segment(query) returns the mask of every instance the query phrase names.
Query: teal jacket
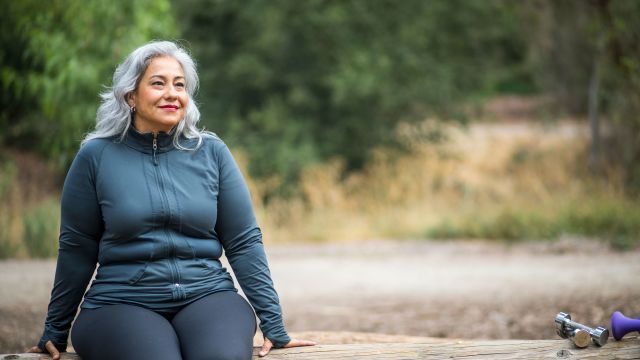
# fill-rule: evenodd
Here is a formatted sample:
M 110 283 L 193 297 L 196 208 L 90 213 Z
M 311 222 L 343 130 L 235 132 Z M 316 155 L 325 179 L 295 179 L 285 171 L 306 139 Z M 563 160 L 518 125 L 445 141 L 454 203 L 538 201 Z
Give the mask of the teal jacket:
M 122 141 L 119 137 L 90 140 L 79 150 L 66 177 L 61 200 L 61 225 L 56 273 L 43 335 L 38 345 L 42 350 L 49 339 L 60 349 L 66 348 L 69 330 L 84 293 L 83 308 L 94 308 L 114 304 L 138 305 L 155 311 L 170 313 L 193 301 L 219 291 L 237 291 L 232 278 L 219 260 L 224 252 L 242 289 L 258 316 L 263 334 L 279 348 L 290 341 L 283 324 L 279 300 L 271 279 L 260 230 L 256 222 L 248 189 L 239 169 L 226 145 L 215 136 L 203 135 L 203 142 L 197 150 L 180 150 L 173 145 L 172 134 L 139 133 L 131 126 Z M 182 139 L 179 144 L 188 148 L 195 148 L 196 139 Z M 85 292 L 97 264 L 98 270 L 90 288 Z

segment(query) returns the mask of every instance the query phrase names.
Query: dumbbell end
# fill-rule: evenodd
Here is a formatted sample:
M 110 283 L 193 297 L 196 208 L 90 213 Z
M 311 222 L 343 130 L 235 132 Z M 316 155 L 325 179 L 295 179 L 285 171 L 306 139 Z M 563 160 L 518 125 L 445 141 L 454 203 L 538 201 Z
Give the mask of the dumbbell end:
M 569 336 L 567 329 L 565 327 L 565 321 L 567 320 L 571 320 L 571 316 L 568 313 L 560 312 L 555 317 L 554 321 L 556 329 L 556 333 L 562 338 L 568 338 Z
M 571 332 L 571 333 L 569 337 L 576 347 L 580 348 L 584 348 L 588 346 L 591 342 L 591 338 L 590 334 L 586 331 L 580 329 L 576 329 Z
M 594 343 L 598 346 L 603 346 L 607 343 L 609 336 L 609 330 L 603 327 L 597 327 L 591 334 Z

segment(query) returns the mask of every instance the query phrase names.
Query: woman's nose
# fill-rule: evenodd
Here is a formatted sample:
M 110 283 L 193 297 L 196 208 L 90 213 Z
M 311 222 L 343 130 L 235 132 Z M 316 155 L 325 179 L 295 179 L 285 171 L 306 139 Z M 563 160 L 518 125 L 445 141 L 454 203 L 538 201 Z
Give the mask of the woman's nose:
M 175 86 L 173 85 L 169 85 L 166 89 L 165 96 L 169 98 L 173 98 L 177 97 L 177 90 Z

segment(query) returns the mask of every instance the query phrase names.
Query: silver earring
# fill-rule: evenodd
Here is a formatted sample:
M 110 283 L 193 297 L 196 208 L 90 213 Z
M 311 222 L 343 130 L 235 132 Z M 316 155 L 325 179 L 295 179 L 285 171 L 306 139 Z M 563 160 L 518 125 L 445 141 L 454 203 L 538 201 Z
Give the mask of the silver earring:
M 130 111 L 132 114 L 136 112 L 136 108 L 137 107 L 133 106 L 131 108 L 130 106 Z

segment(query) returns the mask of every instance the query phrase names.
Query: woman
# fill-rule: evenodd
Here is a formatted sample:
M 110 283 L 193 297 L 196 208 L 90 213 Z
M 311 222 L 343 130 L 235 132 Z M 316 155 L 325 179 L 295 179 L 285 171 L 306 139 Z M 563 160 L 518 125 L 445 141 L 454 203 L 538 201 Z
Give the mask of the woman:
M 56 274 L 43 336 L 29 352 L 49 352 L 56 360 L 66 348 L 69 329 L 84 293 L 84 298 L 71 332 L 74 349 L 84 360 L 119 359 L 251 359 L 252 339 L 256 331 L 255 308 L 265 340 L 259 356 L 265 356 L 271 348 L 315 345 L 309 341 L 290 339 L 284 327 L 279 300 L 271 280 L 260 231 L 256 223 L 246 184 L 227 146 L 216 135 L 196 129 L 199 112 L 192 98 L 199 83 L 194 62 L 184 50 L 172 42 L 150 42 L 134 51 L 115 70 L 112 88 L 103 94 L 95 131 L 87 135 L 67 174 L 61 200 L 61 226 Z M 238 294 L 230 275 L 218 260 L 224 252 L 251 306 Z M 98 264 L 95 280 L 83 294 Z

